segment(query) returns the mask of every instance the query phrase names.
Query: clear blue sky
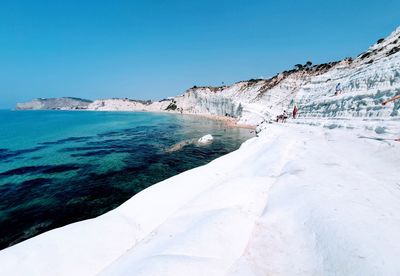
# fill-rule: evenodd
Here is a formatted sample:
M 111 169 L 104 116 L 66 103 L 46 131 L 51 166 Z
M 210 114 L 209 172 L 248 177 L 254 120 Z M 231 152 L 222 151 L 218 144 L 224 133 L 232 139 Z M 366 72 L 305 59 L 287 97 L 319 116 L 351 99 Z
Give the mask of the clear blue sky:
M 357 55 L 378 39 L 386 36 L 400 24 L 400 0 L 329 1 L 314 0 L 298 1 L 207 0 L 201 1 L 125 1 L 25 0 L 2 0 L 0 4 L 0 108 L 11 108 L 17 102 L 39 97 L 75 96 L 91 99 L 113 97 L 125 97 L 141 99 L 157 99 L 182 93 L 185 89 L 194 85 L 220 85 L 223 80 L 227 84 L 245 79 L 271 76 L 294 65 L 308 60 L 319 63 Z

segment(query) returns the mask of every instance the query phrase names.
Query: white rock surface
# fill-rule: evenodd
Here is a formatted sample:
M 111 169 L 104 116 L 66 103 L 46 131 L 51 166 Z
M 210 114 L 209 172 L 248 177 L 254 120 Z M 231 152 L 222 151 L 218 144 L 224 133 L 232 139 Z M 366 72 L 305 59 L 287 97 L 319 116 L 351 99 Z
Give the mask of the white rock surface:
M 102 100 L 97 100 L 92 103 L 88 106 L 88 110 L 99 111 L 164 111 L 170 103 L 170 101 L 161 101 L 149 103 L 138 101 L 127 99 L 104 99 Z
M 397 257 L 400 253 L 400 195 L 399 182 L 400 148 L 398 143 L 390 140 L 376 141 L 374 131 L 354 129 L 333 129 L 295 124 L 279 125 L 275 124 L 267 127 L 260 137 L 249 140 L 237 151 L 222 157 L 205 166 L 191 170 L 157 184 L 139 193 L 118 208 L 102 216 L 50 231 L 0 252 L 0 275 L 141 275 L 388 275 L 399 275 L 400 267 Z M 386 134 L 379 138 L 391 138 Z
M 258 127 L 259 137 L 248 140 L 239 149 L 204 166 L 183 173 L 152 186 L 136 195 L 116 209 L 97 218 L 76 223 L 50 231 L 4 250 L 0 251 L 0 275 L 238 275 L 400 275 L 400 181 L 400 143 L 394 140 L 400 136 L 399 100 L 382 107 L 380 102 L 400 93 L 400 52 L 396 50 L 400 43 L 400 28 L 381 43 L 375 45 L 352 62 L 345 60 L 330 67 L 279 75 L 272 81 L 241 82 L 225 88 L 194 88 L 174 99 L 176 106 L 187 113 L 237 116 L 243 123 L 257 123 L 271 118 L 296 104 L 299 108 L 299 118 L 288 120 L 287 124 L 262 124 Z M 342 84 L 343 94 L 332 97 L 337 82 Z M 120 102 L 109 101 L 104 106 L 92 105 L 98 110 L 107 106 L 121 106 Z M 126 108 L 143 108 L 138 103 L 124 103 Z M 173 100 L 161 104 L 169 107 Z
M 177 108 L 169 111 L 193 114 L 226 116 L 237 118 L 241 124 L 257 125 L 263 121 L 273 119 L 285 110 L 290 112 L 296 104 L 299 109 L 299 118 L 341 118 L 345 119 L 358 118 L 378 118 L 383 117 L 400 118 L 399 104 L 382 106 L 381 102 L 400 93 L 400 27 L 382 42 L 371 47 L 367 51 L 353 60 L 346 59 L 336 63 L 317 65 L 301 70 L 284 72 L 271 79 L 243 81 L 229 86 L 219 87 L 194 87 L 186 91 L 183 95 L 160 102 L 154 102 L 148 105 L 125 99 L 104 100 L 96 101 L 88 107 L 89 110 L 164 111 L 173 102 Z M 341 83 L 343 90 L 339 96 L 334 96 L 337 83 Z
M 284 72 L 270 79 L 265 79 L 242 81 L 229 86 L 217 87 L 194 87 L 187 90 L 183 95 L 156 102 L 146 102 L 127 99 L 112 99 L 96 100 L 85 108 L 89 110 L 104 111 L 135 111 L 172 112 L 190 114 L 225 116 L 237 118 L 240 124 L 257 125 L 263 121 L 273 119 L 285 110 L 290 112 L 296 104 L 299 109 L 299 118 L 340 118 L 344 119 L 361 118 L 378 118 L 383 117 L 400 118 L 399 103 L 383 106 L 380 103 L 400 93 L 400 27 L 382 42 L 374 45 L 365 52 L 353 60 L 345 59 L 339 62 L 311 66 L 303 69 Z M 343 90 L 339 96 L 334 96 L 337 83 L 341 83 Z M 41 104 L 36 102 L 32 105 L 38 109 L 46 108 Z M 33 103 L 19 104 L 20 107 L 31 106 Z M 65 109 L 71 109 L 68 105 Z
M 212 142 L 214 138 L 213 137 L 211 134 L 206 134 L 208 135 L 205 135 L 198 140 L 198 143 L 203 144 L 207 144 Z
M 299 116 L 303 118 L 357 118 L 361 117 L 374 118 L 385 117 L 400 118 L 399 105 L 382 106 L 381 102 L 395 95 L 400 93 L 400 27 L 387 38 L 382 42 L 371 47 L 366 53 L 370 53 L 365 57 L 361 55 L 352 61 L 346 60 L 336 63 L 311 67 L 310 69 L 293 72 L 283 73 L 270 80 L 260 80 L 239 82 L 229 86 L 217 88 L 203 87 L 190 89 L 182 96 L 176 98 L 177 106 L 183 108 L 185 113 L 226 115 L 238 118 L 241 124 L 257 124 L 264 120 L 273 119 L 285 110 L 292 111 L 295 104 L 299 107 Z M 343 90 L 341 95 L 334 97 L 335 87 L 340 82 Z

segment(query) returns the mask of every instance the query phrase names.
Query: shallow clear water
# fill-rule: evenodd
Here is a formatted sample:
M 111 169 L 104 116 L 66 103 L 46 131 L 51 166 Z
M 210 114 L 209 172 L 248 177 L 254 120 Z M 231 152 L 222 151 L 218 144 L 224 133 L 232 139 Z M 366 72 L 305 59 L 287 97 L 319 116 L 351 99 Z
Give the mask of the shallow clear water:
M 205 164 L 214 159 L 238 148 L 242 142 L 255 135 L 246 129 L 228 128 L 221 122 L 190 116 L 156 113 L 39 111 L 0 111 L 0 249 L 11 245 L 48 230 L 81 220 L 97 216 L 117 207 L 138 192 L 155 183 L 189 169 Z M 209 133 L 216 138 L 212 144 L 201 146 L 191 143 L 178 150 L 170 152 L 165 151 L 176 143 L 198 138 Z

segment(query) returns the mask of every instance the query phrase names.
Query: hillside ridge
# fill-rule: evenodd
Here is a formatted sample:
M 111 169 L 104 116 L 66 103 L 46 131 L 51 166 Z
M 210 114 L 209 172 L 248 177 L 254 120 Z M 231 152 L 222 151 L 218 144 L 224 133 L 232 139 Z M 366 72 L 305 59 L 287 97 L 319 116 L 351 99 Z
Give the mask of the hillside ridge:
M 299 118 L 350 118 L 361 117 L 366 119 L 379 118 L 399 118 L 399 104 L 395 104 L 384 106 L 380 104 L 384 101 L 400 94 L 400 26 L 387 37 L 380 39 L 373 45 L 353 59 L 349 57 L 342 60 L 313 65 L 310 60 L 304 64 L 296 64 L 293 69 L 287 70 L 267 79 L 252 79 L 222 86 L 194 86 L 188 89 L 181 95 L 158 101 L 145 101 L 126 99 L 101 99 L 88 103 L 84 102 L 64 105 L 58 104 L 51 105 L 42 103 L 45 99 L 24 103 L 17 104 L 17 109 L 80 109 L 97 111 L 135 111 L 170 112 L 188 114 L 210 115 L 234 118 L 241 124 L 257 125 L 264 121 L 272 120 L 285 110 L 290 111 L 296 105 L 299 109 Z M 335 88 L 339 83 L 341 88 L 339 95 L 335 96 Z

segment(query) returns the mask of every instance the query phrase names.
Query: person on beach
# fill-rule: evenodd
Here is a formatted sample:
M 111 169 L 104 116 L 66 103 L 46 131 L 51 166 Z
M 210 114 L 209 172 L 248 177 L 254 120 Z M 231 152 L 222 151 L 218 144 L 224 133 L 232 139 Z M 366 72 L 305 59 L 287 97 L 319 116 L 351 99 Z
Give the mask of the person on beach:
M 285 122 L 288 117 L 288 114 L 286 110 L 284 110 L 283 114 L 283 118 L 282 122 Z
M 286 110 L 284 110 L 283 114 L 279 115 L 277 115 L 276 120 L 276 122 L 283 122 L 281 123 L 285 122 L 288 117 L 288 112 L 287 114 Z
M 280 122 L 284 123 L 289 116 L 288 115 L 287 111 L 285 109 L 282 114 L 276 116 L 276 122 Z
M 335 95 L 337 95 L 341 94 L 342 90 L 341 85 L 341 83 L 338 83 L 336 86 L 335 91 Z
M 297 105 L 295 105 L 293 109 L 292 116 L 293 114 L 293 119 L 295 119 L 298 111 Z

